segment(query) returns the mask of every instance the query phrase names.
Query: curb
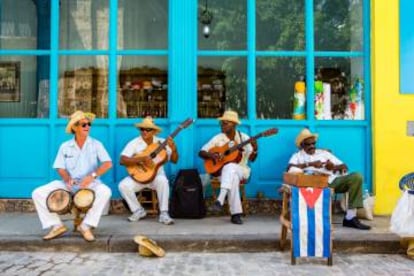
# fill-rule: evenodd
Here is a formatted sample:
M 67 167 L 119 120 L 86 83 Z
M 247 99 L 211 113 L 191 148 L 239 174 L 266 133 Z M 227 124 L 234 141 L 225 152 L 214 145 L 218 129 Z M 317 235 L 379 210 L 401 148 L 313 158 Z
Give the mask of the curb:
M 221 236 L 212 236 L 210 235 L 189 237 L 180 235 L 152 235 L 151 238 L 153 239 L 168 252 L 224 252 L 228 253 L 233 252 L 261 252 L 280 251 L 279 244 L 279 238 L 274 235 L 247 235 Z M 124 236 L 111 235 L 103 237 L 98 236 L 95 242 L 86 242 L 79 236 L 66 236 L 50 241 L 44 241 L 38 236 L 12 237 L 5 239 L 0 239 L 0 245 L 1 251 L 27 251 L 31 252 L 35 251 L 56 252 L 111 252 L 115 253 L 124 252 L 137 252 L 137 246 L 134 242 L 132 236 Z M 349 240 L 341 239 L 333 240 L 333 252 L 350 253 L 400 254 L 405 252 L 400 245 L 400 241 L 391 235 L 379 235 L 368 240 Z M 285 251 L 289 252 L 289 240 L 288 242 Z

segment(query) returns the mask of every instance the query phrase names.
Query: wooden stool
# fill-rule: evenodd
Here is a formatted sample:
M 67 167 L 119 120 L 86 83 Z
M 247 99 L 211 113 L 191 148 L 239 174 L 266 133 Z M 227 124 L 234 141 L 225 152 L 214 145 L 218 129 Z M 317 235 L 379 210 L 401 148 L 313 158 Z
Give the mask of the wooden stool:
M 245 188 L 246 180 L 242 180 L 240 183 L 239 189 L 240 191 L 241 201 L 243 210 L 243 214 L 247 214 L 248 212 L 248 203 L 245 191 Z M 220 188 L 221 184 L 219 178 L 215 177 L 211 179 L 212 195 L 213 202 L 215 202 L 217 199 L 217 193 L 220 192 Z M 226 202 L 223 204 L 227 204 Z
M 149 188 L 145 188 L 143 189 L 137 193 L 137 198 L 140 203 L 145 210 L 149 215 L 154 215 L 154 216 L 159 214 L 158 204 L 158 200 L 156 191 Z

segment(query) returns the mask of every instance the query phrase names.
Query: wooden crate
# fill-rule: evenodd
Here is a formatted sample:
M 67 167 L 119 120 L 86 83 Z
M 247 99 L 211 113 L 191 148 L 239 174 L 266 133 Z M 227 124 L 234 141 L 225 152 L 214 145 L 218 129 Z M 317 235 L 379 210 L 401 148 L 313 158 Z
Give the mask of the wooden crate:
M 323 188 L 328 186 L 328 175 L 321 174 L 313 175 L 309 175 L 301 173 L 284 173 L 283 178 L 284 183 L 300 187 L 308 187 Z

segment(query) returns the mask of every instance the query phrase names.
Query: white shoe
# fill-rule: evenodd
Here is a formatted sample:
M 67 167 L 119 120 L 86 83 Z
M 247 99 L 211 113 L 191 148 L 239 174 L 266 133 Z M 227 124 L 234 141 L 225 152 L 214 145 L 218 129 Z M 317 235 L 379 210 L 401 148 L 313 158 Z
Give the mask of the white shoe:
M 174 220 L 169 216 L 168 212 L 162 212 L 159 217 L 159 222 L 165 224 L 165 225 L 169 225 L 174 224 Z
M 145 210 L 143 209 L 139 209 L 133 213 L 129 218 L 128 216 L 128 220 L 131 222 L 135 222 L 141 219 L 142 218 L 144 218 L 147 214 Z

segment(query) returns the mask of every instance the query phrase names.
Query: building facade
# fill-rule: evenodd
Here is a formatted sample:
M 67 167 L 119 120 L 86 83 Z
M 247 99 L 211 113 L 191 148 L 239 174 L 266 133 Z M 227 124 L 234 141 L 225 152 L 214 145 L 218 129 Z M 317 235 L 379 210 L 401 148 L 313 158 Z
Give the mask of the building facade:
M 139 134 L 133 124 L 150 114 L 163 129 L 164 138 L 189 117 L 197 120 L 175 138 L 181 157 L 177 165 L 166 165 L 169 177 L 182 168 L 197 168 L 204 174 L 203 163 L 197 155 L 202 145 L 214 134 L 220 131 L 216 118 L 226 109 L 237 110 L 242 120 L 241 131 L 253 136 L 274 127 L 280 129 L 277 135 L 259 139 L 259 158 L 251 164 L 253 171 L 247 187 L 248 197 L 254 198 L 260 193 L 269 198 L 278 198 L 277 189 L 290 156 L 295 151 L 294 138 L 304 126 L 320 134 L 319 146 L 331 150 L 348 165 L 351 171 L 360 171 L 364 176 L 364 187 L 377 195 L 377 214 L 389 214 L 399 196 L 398 180 L 409 168 L 410 139 L 406 134 L 406 123 L 412 114 L 409 107 L 411 96 L 399 92 L 398 34 L 399 3 L 369 0 L 141 0 L 1 0 L 0 9 L 0 198 L 29 198 L 33 189 L 57 177 L 56 172 L 51 168 L 59 145 L 71 137 L 64 132 L 68 116 L 76 109 L 94 112 L 97 116 L 90 134 L 103 142 L 111 155 L 116 166 L 102 178 L 113 189 L 113 198 L 120 198 L 116 185 L 126 174 L 125 168 L 119 165 L 119 155 L 126 142 Z

